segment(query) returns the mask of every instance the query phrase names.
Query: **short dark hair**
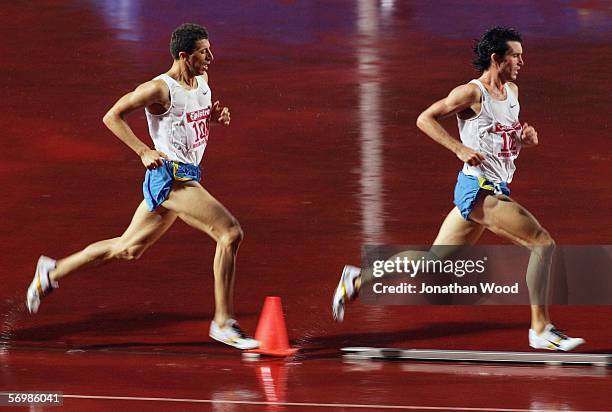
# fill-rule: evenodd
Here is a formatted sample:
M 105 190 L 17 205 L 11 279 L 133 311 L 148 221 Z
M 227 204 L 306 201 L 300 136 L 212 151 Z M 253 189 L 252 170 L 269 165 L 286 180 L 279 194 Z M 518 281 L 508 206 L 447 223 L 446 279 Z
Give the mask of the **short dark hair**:
M 204 39 L 208 39 L 209 35 L 207 29 L 199 25 L 190 23 L 185 23 L 175 29 L 171 35 L 170 50 L 172 57 L 178 61 L 180 52 L 186 52 L 190 54 L 195 50 L 197 41 Z
M 507 42 L 512 41 L 523 42 L 519 32 L 511 28 L 498 26 L 490 29 L 482 35 L 479 40 L 475 40 L 473 50 L 477 57 L 473 60 L 473 66 L 481 73 L 482 73 L 489 68 L 491 63 L 490 56 L 494 53 L 500 56 L 504 56 L 509 49 Z

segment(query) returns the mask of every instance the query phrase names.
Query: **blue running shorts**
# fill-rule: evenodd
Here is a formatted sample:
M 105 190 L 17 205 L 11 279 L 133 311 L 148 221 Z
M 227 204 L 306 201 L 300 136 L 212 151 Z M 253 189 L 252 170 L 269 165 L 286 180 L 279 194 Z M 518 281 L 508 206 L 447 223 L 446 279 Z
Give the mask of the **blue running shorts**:
M 201 181 L 201 175 L 200 168 L 195 165 L 166 160 L 164 159 L 164 165 L 155 169 L 147 170 L 144 178 L 143 187 L 144 198 L 147 204 L 149 211 L 153 211 L 168 198 L 174 180 L 181 181 Z
M 458 175 L 457 183 L 454 192 L 454 203 L 457 207 L 465 220 L 469 220 L 469 216 L 475 205 L 478 194 L 481 190 L 492 192 L 491 194 L 503 194 L 509 196 L 510 194 L 510 190 L 506 182 L 498 183 L 493 183 L 483 177 L 479 177 L 467 175 L 461 171 Z

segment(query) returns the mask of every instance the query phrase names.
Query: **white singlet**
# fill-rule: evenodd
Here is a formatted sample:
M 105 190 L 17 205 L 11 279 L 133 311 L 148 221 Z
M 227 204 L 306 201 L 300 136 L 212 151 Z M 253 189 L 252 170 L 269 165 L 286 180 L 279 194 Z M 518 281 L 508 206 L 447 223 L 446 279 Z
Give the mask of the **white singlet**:
M 145 109 L 150 135 L 154 143 L 155 149 L 166 154 L 170 160 L 196 165 L 200 163 L 205 150 L 209 135 L 211 107 L 211 90 L 205 80 L 199 76 L 195 77 L 199 86 L 192 90 L 186 90 L 175 80 L 166 74 L 162 74 L 154 78 L 163 80 L 168 85 L 171 101 L 171 106 L 166 112 L 160 115 L 155 115 Z
M 480 113 L 468 120 L 463 120 L 458 117 L 458 124 L 461 142 L 466 146 L 483 154 L 485 158 L 479 166 L 471 166 L 465 163 L 463 167 L 463 174 L 474 176 L 483 177 L 494 183 L 511 183 L 515 169 L 514 160 L 518 157 L 521 146 L 521 138 L 522 127 L 519 121 L 519 114 L 520 106 L 517 98 L 507 83 L 504 85 L 507 97 L 504 101 L 493 99 L 479 80 L 474 79 L 468 83 L 477 85 L 482 92 Z

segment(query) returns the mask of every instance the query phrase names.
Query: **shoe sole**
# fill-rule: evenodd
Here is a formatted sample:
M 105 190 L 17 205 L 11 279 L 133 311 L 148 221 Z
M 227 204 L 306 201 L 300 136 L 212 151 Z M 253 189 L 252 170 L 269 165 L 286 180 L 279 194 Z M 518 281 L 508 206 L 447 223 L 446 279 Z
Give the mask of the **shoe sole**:
M 572 346 L 568 348 L 563 348 L 559 346 L 557 346 L 551 343 L 551 346 L 537 346 L 530 344 L 529 346 L 534 349 L 553 351 L 568 352 L 573 350 L 582 345 L 586 342 L 584 339 L 582 339 L 576 343 Z
M 29 290 L 28 288 L 28 292 L 26 294 L 26 305 L 28 310 L 30 314 L 36 314 L 40 305 L 40 298 L 36 296 L 32 296 L 31 298 Z
M 210 334 L 208 335 L 214 340 L 237 349 L 243 350 L 256 349 L 260 347 L 259 343 L 254 346 L 253 345 L 249 345 L 243 346 L 245 345 L 240 345 L 240 346 L 230 341 L 227 341 L 216 337 Z
M 37 262 L 35 273 L 34 277 L 26 293 L 26 305 L 28 310 L 30 314 L 36 314 L 40 306 L 41 298 L 52 291 L 52 287 L 50 284 L 49 290 L 45 293 L 42 289 L 42 287 L 39 273 L 41 272 L 43 266 L 48 265 L 52 262 L 53 267 L 55 267 L 55 261 L 48 257 L 44 256 L 40 256 Z M 35 292 L 30 292 L 33 288 Z M 51 268 L 47 267 L 46 269 L 48 270 Z
M 338 285 L 334 291 L 334 294 L 332 300 L 332 315 L 335 322 L 342 323 L 344 316 L 344 308 L 338 311 L 334 310 L 337 304 L 340 309 L 340 307 L 344 306 L 344 298 L 346 294 L 346 291 L 343 284 L 343 281 L 345 269 L 344 268 Z M 337 298 L 336 298 L 339 289 L 344 289 L 344 292 L 341 297 L 341 300 L 337 303 Z
M 41 289 L 40 284 L 40 280 L 38 277 L 38 271 L 37 271 L 33 280 L 27 290 L 26 295 L 26 305 L 30 313 L 33 314 L 37 313 L 38 309 L 40 305 L 40 298 L 41 298 L 39 290 Z

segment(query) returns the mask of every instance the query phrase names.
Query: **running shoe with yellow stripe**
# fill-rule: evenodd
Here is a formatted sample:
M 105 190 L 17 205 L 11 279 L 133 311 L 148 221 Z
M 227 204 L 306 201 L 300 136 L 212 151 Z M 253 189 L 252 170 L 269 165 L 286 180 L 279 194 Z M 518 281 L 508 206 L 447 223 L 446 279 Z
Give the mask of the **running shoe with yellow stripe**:
M 355 266 L 345 265 L 339 283 L 335 291 L 332 302 L 332 311 L 333 319 L 338 322 L 342 322 L 344 317 L 344 308 L 346 302 L 353 300 L 357 297 L 357 290 L 355 286 L 355 281 L 360 275 L 361 269 Z
M 585 340 L 581 338 L 573 338 L 569 337 L 558 330 L 551 324 L 548 324 L 542 333 L 538 334 L 531 328 L 529 332 L 529 345 L 535 349 L 543 349 L 557 351 L 570 351 L 585 343 Z
M 220 327 L 213 319 L 210 326 L 209 335 L 213 339 L 228 345 L 242 350 L 251 349 L 255 349 L 259 347 L 259 342 L 246 334 L 240 327 L 235 319 L 229 319 L 224 327 Z
M 49 272 L 54 269 L 56 265 L 56 261 L 46 256 L 40 256 L 38 260 L 34 277 L 27 291 L 26 300 L 27 307 L 30 313 L 37 313 L 40 303 L 41 298 L 49 294 L 54 289 L 58 287 L 58 282 L 52 282 L 49 277 Z

